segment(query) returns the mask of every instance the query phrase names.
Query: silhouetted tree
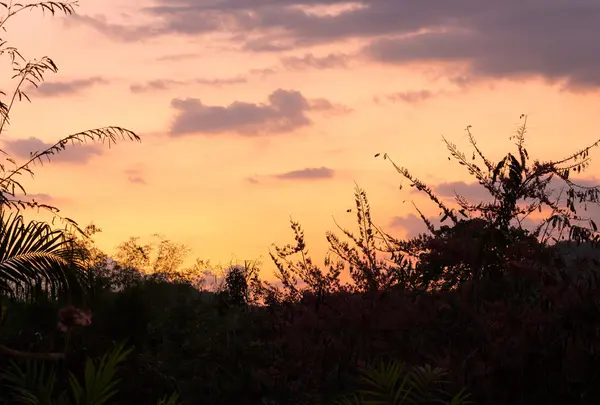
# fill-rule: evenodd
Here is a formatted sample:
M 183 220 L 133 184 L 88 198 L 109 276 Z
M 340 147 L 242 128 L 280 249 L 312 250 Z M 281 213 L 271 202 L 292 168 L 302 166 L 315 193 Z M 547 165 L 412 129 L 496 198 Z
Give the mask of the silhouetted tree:
M 600 143 L 600 139 L 582 150 L 555 161 L 541 162 L 535 159 L 531 164 L 528 151 L 525 146 L 526 116 L 520 116 L 525 121 L 514 136 L 517 154 L 508 153 L 505 158 L 496 163 L 485 157 L 468 128 L 467 132 L 473 152 L 470 160 L 453 144 L 444 139 L 451 156 L 471 174 L 490 194 L 492 202 L 471 203 L 464 196 L 456 195 L 457 208 L 452 208 L 435 195 L 431 188 L 411 174 L 407 169 L 391 161 L 396 170 L 409 181 L 411 186 L 424 193 L 441 209 L 441 221 L 451 220 L 452 226 L 443 225 L 437 230 L 428 218 L 417 208 L 430 233 L 407 240 L 399 240 L 386 233 L 386 239 L 390 244 L 388 251 L 398 252 L 409 257 L 416 258 L 421 264 L 418 269 L 422 288 L 453 288 L 462 281 L 489 278 L 497 281 L 501 279 L 506 264 L 524 252 L 539 249 L 538 243 L 545 244 L 551 238 L 556 241 L 565 237 L 577 242 L 598 241 L 599 235 L 595 222 L 579 213 L 580 207 L 599 203 L 600 187 L 591 187 L 578 184 L 569 177 L 571 172 L 579 173 L 588 167 L 590 150 Z M 522 224 L 533 212 L 548 213 L 537 227 L 531 231 Z M 563 188 L 557 194 L 554 188 L 557 182 L 563 182 Z M 484 163 L 482 167 L 474 162 L 478 159 Z M 390 159 L 386 153 L 383 159 Z

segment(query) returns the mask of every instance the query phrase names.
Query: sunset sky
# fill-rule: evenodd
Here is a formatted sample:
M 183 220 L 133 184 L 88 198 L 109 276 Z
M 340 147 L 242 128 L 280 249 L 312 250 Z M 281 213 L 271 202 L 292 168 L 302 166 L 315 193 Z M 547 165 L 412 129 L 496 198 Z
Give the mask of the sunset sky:
M 386 153 L 442 194 L 455 190 L 477 196 L 477 187 L 460 165 L 448 160 L 442 135 L 470 153 L 465 128 L 470 124 L 481 148 L 496 160 L 513 150 L 510 138 L 520 124 L 520 114 L 529 114 L 529 155 L 542 160 L 559 158 L 600 138 L 600 3 L 596 0 L 543 0 L 488 2 L 469 0 L 368 0 L 353 3 L 333 0 L 81 0 L 76 16 L 52 16 L 28 10 L 8 21 L 3 38 L 29 59 L 50 56 L 59 67 L 59 74 L 47 74 L 45 83 L 29 92 L 32 102 L 16 104 L 9 127 L 3 132 L 2 148 L 20 160 L 71 133 L 114 124 L 133 130 L 142 138 L 142 143 L 122 142 L 111 148 L 93 144 L 73 147 L 36 171 L 35 180 L 23 179 L 29 193 L 61 208 L 61 213 L 85 225 L 92 221 L 104 231 L 95 240 L 108 254 L 130 236 L 148 237 L 155 232 L 192 248 L 192 256 L 219 262 L 262 258 L 269 270 L 269 245 L 293 242 L 289 216 L 303 224 L 310 250 L 320 260 L 328 249 L 324 231 L 336 229 L 332 218 L 353 229 L 355 217 L 345 211 L 353 206 L 354 181 L 368 192 L 375 222 L 398 236 L 420 230 L 411 199 L 432 216 L 439 212 L 431 203 L 398 185 L 405 184 L 389 163 L 373 155 Z M 14 86 L 6 57 L 2 65 L 2 89 L 10 94 Z M 596 158 L 587 173 L 588 181 L 600 177 L 600 164 Z

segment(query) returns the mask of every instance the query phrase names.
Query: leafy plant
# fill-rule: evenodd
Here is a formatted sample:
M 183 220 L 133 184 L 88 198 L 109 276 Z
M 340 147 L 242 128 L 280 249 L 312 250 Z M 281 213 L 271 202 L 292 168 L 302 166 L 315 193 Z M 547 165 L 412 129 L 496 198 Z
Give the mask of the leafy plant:
M 22 214 L 16 213 L 9 213 L 0 207 L 0 294 L 7 294 L 15 298 L 25 298 L 35 294 L 36 289 L 42 289 L 46 292 L 55 295 L 59 291 L 69 288 L 73 291 L 77 289 L 82 275 L 81 258 L 77 251 L 72 249 L 70 239 L 63 231 L 54 229 L 46 223 L 34 221 L 25 224 Z
M 53 367 L 48 367 L 47 363 L 30 360 L 25 362 L 25 366 L 22 367 L 12 360 L 9 368 L 0 375 L 0 380 L 3 384 L 3 388 L 8 391 L 11 403 L 26 405 L 50 405 L 54 403 L 54 394 L 57 381 L 56 373 Z
M 469 404 L 473 402 L 468 399 L 470 395 L 463 390 L 452 396 L 440 386 L 447 383 L 443 378 L 446 374 L 441 368 L 432 368 L 428 365 L 414 368 L 407 372 L 403 363 L 391 361 L 387 363 L 382 362 L 376 367 L 371 366 L 363 370 L 361 380 L 365 387 L 350 397 L 346 397 L 339 401 L 337 405 L 420 405 L 437 403 L 448 405 Z
M 332 250 L 343 262 L 348 264 L 351 277 L 354 283 L 355 290 L 364 293 L 376 293 L 387 290 L 400 284 L 404 286 L 411 284 L 414 276 L 410 262 L 391 251 L 391 257 L 382 257 L 382 251 L 386 251 L 385 247 L 390 247 L 384 233 L 373 222 L 371 216 L 371 210 L 365 190 L 355 186 L 355 195 L 356 217 L 359 229 L 358 236 L 336 224 L 349 241 L 344 241 L 332 232 L 327 232 L 326 236 Z
M 126 357 L 131 351 L 131 349 L 124 349 L 124 344 L 120 344 L 103 356 L 97 364 L 92 360 L 88 358 L 85 365 L 85 375 L 83 384 L 81 384 L 74 374 L 70 374 L 69 381 L 74 405 L 104 405 L 117 393 L 116 386 L 120 380 L 115 378 L 117 367 Z
M 333 263 L 328 255 L 325 259 L 324 263 L 328 270 L 325 274 L 319 266 L 315 264 L 309 254 L 305 240 L 304 233 L 301 226 L 298 222 L 291 220 L 291 227 L 294 234 L 295 244 L 288 244 L 282 247 L 273 245 L 274 251 L 269 253 L 277 269 L 275 275 L 281 282 L 285 292 L 285 299 L 290 302 L 298 301 L 302 296 L 306 292 L 314 294 L 317 298 L 317 304 L 323 300 L 324 296 L 340 290 L 341 286 L 340 279 L 340 274 L 344 267 L 343 262 Z M 297 261 L 290 260 L 293 255 L 300 256 Z
M 73 372 L 68 373 L 68 390 L 64 390 L 58 394 L 59 382 L 57 369 L 53 366 L 48 367 L 46 363 L 38 361 L 26 361 L 24 368 L 12 360 L 8 369 L 0 374 L 0 381 L 8 394 L 9 404 L 32 405 L 101 405 L 112 404 L 111 400 L 119 393 L 117 387 L 120 381 L 116 374 L 118 367 L 132 351 L 132 349 L 126 349 L 123 343 L 117 345 L 97 361 L 87 358 L 84 371 L 83 382 L 79 380 Z M 179 398 L 176 392 L 157 401 L 157 405 L 179 405 Z
M 157 405 L 178 405 L 180 404 L 179 400 L 179 396 L 177 393 L 173 393 L 171 395 L 160 399 L 157 403 Z
M 565 238 L 579 243 L 600 241 L 600 234 L 594 221 L 580 213 L 579 207 L 600 203 L 600 186 L 592 187 L 580 184 L 569 178 L 572 172 L 580 173 L 588 167 L 590 150 L 600 144 L 600 139 L 585 148 L 562 159 L 544 162 L 536 160 L 531 162 L 525 143 L 527 116 L 520 116 L 524 121 L 514 137 L 517 154 L 508 153 L 500 162 L 493 162 L 484 155 L 468 126 L 467 133 L 473 152 L 469 158 L 453 144 L 443 138 L 451 156 L 473 176 L 488 191 L 491 201 L 472 203 L 463 196 L 456 194 L 455 199 L 457 207 L 453 208 L 437 196 L 432 189 L 405 169 L 392 161 L 387 154 L 383 155 L 403 177 L 410 181 L 410 185 L 428 196 L 441 210 L 441 223 L 450 219 L 452 226 L 442 225 L 439 229 L 417 208 L 419 214 L 429 230 L 429 234 L 402 241 L 386 233 L 387 252 L 393 252 L 399 257 L 404 256 L 416 259 L 421 265 L 417 269 L 421 274 L 421 287 L 426 289 L 433 288 L 451 289 L 468 280 L 494 279 L 498 281 L 504 277 L 506 263 L 510 263 L 518 256 L 523 258 L 522 252 L 534 250 L 552 240 L 556 242 Z M 534 229 L 529 229 L 523 224 L 536 212 L 546 215 Z M 556 193 L 556 188 L 561 182 L 564 186 Z M 475 162 L 479 159 L 482 165 Z
M 37 361 L 27 361 L 24 369 L 13 361 L 10 368 L 0 375 L 0 379 L 10 393 L 11 403 L 22 404 L 59 405 L 103 405 L 118 392 L 115 388 L 119 381 L 115 376 L 117 367 L 132 350 L 124 348 L 124 344 L 120 344 L 102 357 L 98 363 L 88 358 L 86 362 L 83 385 L 73 373 L 69 373 L 70 397 L 65 391 L 56 396 L 57 380 L 57 373 L 55 367 L 47 367 L 45 363 Z
M 598 240 L 598 227 L 591 219 L 578 214 L 577 205 L 596 204 L 600 202 L 600 186 L 591 187 L 579 184 L 570 178 L 570 173 L 581 173 L 589 166 L 591 149 L 600 145 L 600 139 L 586 147 L 561 159 L 550 161 L 533 160 L 532 164 L 525 143 L 525 136 L 527 129 L 527 117 L 522 114 L 523 123 L 512 138 L 517 148 L 517 154 L 508 153 L 503 159 L 496 163 L 486 157 L 478 146 L 469 126 L 467 132 L 473 151 L 471 159 L 459 150 L 457 146 L 444 139 L 451 156 L 472 175 L 489 193 L 494 202 L 469 203 L 463 196 L 455 195 L 459 210 L 450 208 L 439 199 L 426 184 L 415 178 L 404 168 L 394 163 L 386 153 L 383 159 L 389 159 L 400 174 L 411 182 L 411 186 L 428 195 L 442 210 L 442 222 L 449 218 L 455 225 L 459 220 L 459 214 L 465 218 L 482 218 L 498 229 L 507 231 L 510 226 L 522 227 L 523 221 L 536 211 L 541 213 L 545 209 L 550 213 L 531 234 L 545 241 L 552 230 L 558 231 L 557 237 L 564 237 L 563 232 L 567 231 L 569 238 L 580 241 Z M 556 195 L 553 180 L 561 181 L 564 185 L 561 191 Z M 483 163 L 483 169 L 473 161 L 480 159 Z

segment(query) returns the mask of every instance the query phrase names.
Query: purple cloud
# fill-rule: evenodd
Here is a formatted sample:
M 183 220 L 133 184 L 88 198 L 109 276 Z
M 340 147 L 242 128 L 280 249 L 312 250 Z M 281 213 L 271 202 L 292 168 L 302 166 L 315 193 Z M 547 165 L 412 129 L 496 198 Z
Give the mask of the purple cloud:
M 324 179 L 333 178 L 335 171 L 332 169 L 324 167 L 318 168 L 307 168 L 299 170 L 292 171 L 274 175 L 275 178 L 282 180 L 305 180 Z
M 327 69 L 344 68 L 347 68 L 351 56 L 340 53 L 331 53 L 323 57 L 315 57 L 312 53 L 308 53 L 301 57 L 285 57 L 281 58 L 281 63 L 286 69 L 293 70 L 320 69 L 319 70 Z
M 134 93 L 139 93 L 151 91 L 160 91 L 170 89 L 175 87 L 195 84 L 216 87 L 220 87 L 228 85 L 247 83 L 247 78 L 240 76 L 238 77 L 226 78 L 204 79 L 183 80 L 161 79 L 151 80 L 144 83 L 138 83 L 130 85 L 130 91 Z
M 465 198 L 470 202 L 476 204 L 480 202 L 491 203 L 493 199 L 485 188 L 478 183 L 469 183 L 458 181 L 454 182 L 446 182 L 431 186 L 433 193 L 442 199 L 454 201 L 455 193 Z M 421 218 L 414 214 L 410 214 L 403 216 L 395 216 L 388 225 L 393 228 L 400 228 L 406 231 L 409 237 L 414 237 L 421 233 L 427 232 L 426 226 Z M 596 224 L 600 225 L 600 204 L 587 204 L 587 207 L 581 206 L 577 206 L 578 214 L 586 220 L 573 222 L 583 226 L 589 226 L 588 219 L 594 220 Z M 572 179 L 575 183 L 587 187 L 597 187 L 600 183 L 599 179 L 593 178 L 582 178 L 578 179 Z M 521 225 L 524 229 L 533 230 L 540 224 L 540 221 L 527 217 L 522 221 Z M 553 180 L 550 184 L 549 188 L 554 190 L 554 194 L 557 198 L 559 190 L 564 186 L 564 182 L 557 180 Z M 449 225 L 452 223 L 448 221 L 440 223 L 441 215 L 439 216 L 426 217 L 436 228 L 445 224 Z M 411 188 L 411 193 L 422 193 L 419 191 Z M 565 201 L 563 197 L 560 201 Z
M 422 102 L 434 97 L 434 93 L 430 91 L 426 90 L 421 90 L 419 91 L 408 91 L 400 92 L 389 94 L 385 96 L 388 101 L 394 102 L 403 102 L 411 104 L 414 104 Z
M 327 106 L 318 100 L 316 105 L 304 97 L 300 92 L 279 89 L 269 95 L 267 103 L 253 103 L 236 101 L 227 106 L 211 106 L 203 104 L 201 100 L 192 98 L 182 99 L 174 99 L 171 104 L 177 112 L 170 129 L 170 135 L 174 137 L 196 134 L 207 135 L 234 132 L 244 136 L 255 136 L 290 132 L 303 127 L 309 126 L 313 123 L 306 115 L 307 111 L 334 109 L 335 107 L 331 104 Z
M 39 85 L 35 91 L 38 94 L 42 96 L 49 97 L 66 95 L 75 94 L 95 85 L 109 83 L 106 79 L 99 77 L 94 77 L 90 78 L 67 81 L 44 82 Z
M 136 169 L 129 169 L 124 172 L 127 177 L 127 179 L 130 183 L 143 185 L 147 185 L 147 183 L 140 170 Z
M 542 77 L 548 80 L 563 82 L 572 89 L 597 89 L 600 85 L 600 35 L 600 2 L 591 0 L 569 1 L 532 0 L 525 2 L 517 0 L 490 3 L 471 0 L 442 1 L 384 0 L 362 0 L 361 7 L 347 8 L 345 12 L 315 13 L 307 10 L 315 6 L 339 8 L 349 2 L 340 0 L 219 0 L 208 2 L 204 0 L 181 0 L 176 4 L 166 0 L 159 0 L 156 5 L 142 10 L 157 21 L 135 27 L 110 23 L 105 20 L 80 15 L 76 20 L 115 38 L 126 40 L 144 40 L 151 36 L 172 35 L 200 36 L 217 32 L 228 35 L 243 50 L 257 52 L 278 52 L 316 45 L 329 45 L 356 39 L 371 42 L 361 50 L 362 57 L 388 64 L 409 64 L 417 62 L 457 62 L 468 67 L 468 76 L 474 78 L 507 78 Z M 458 72 L 448 72 L 453 77 Z
M 69 145 L 63 150 L 50 157 L 51 162 L 61 163 L 83 164 L 88 162 L 91 158 L 102 154 L 102 145 L 76 144 Z M 7 140 L 3 141 L 6 149 L 17 157 L 23 159 L 29 159 L 33 153 L 44 151 L 53 145 L 53 143 L 48 143 L 33 137 L 25 139 Z

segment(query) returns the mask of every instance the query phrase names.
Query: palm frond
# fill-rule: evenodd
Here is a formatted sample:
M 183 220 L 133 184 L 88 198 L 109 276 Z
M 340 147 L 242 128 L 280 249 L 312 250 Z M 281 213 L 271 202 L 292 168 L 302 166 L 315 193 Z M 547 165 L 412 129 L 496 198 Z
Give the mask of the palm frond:
M 11 213 L 7 215 L 7 211 L 0 209 L 0 288 L 14 296 L 16 292 L 38 287 L 50 292 L 57 291 L 62 288 L 76 288 L 81 274 L 81 264 L 76 251 L 70 248 L 71 243 L 62 230 L 52 229 L 50 225 L 42 222 L 32 221 L 26 224 L 21 213 Z

